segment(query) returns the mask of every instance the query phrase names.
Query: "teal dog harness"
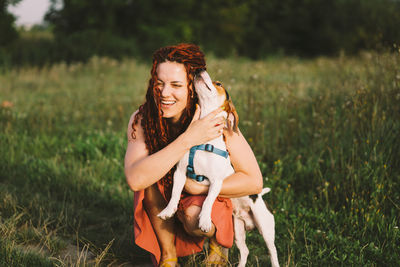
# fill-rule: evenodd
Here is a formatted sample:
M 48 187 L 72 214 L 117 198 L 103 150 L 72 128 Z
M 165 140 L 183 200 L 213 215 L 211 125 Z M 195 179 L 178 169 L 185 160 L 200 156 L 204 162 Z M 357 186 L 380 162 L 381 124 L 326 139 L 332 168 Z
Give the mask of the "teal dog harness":
M 201 182 L 205 179 L 207 179 L 207 177 L 203 175 L 196 175 L 193 162 L 196 151 L 198 150 L 210 152 L 216 154 L 225 158 L 227 158 L 229 154 L 227 151 L 216 148 L 211 144 L 203 144 L 201 145 L 195 146 L 190 149 L 189 158 L 187 169 L 186 176 L 199 182 Z

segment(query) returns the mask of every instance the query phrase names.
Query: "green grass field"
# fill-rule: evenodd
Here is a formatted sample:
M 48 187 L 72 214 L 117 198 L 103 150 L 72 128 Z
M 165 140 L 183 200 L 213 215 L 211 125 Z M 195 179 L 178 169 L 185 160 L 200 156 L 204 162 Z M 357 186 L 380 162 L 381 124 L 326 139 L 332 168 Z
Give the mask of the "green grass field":
M 400 113 L 400 53 L 378 54 L 365 52 L 356 57 L 320 58 L 310 60 L 283 58 L 260 61 L 249 61 L 244 59 L 208 60 L 208 71 L 213 78 L 222 81 L 229 90 L 240 116 L 240 127 L 255 153 L 265 178 L 264 185 L 273 189 L 264 198 L 276 219 L 276 245 L 281 266 L 399 266 L 400 262 Z M 127 124 L 131 114 L 143 101 L 150 70 L 149 66 L 131 59 L 118 62 L 111 59 L 94 57 L 89 62 L 70 65 L 59 64 L 39 69 L 34 67 L 0 71 L 0 266 L 101 266 L 148 262 L 148 255 L 133 243 L 132 193 L 126 184 L 123 169 Z M 269 257 L 261 236 L 255 231 L 247 234 L 247 243 L 250 250 L 247 266 L 269 266 Z M 230 262 L 234 265 L 238 263 L 238 251 L 235 247 L 230 250 Z M 199 257 L 182 260 L 185 266 L 201 265 Z

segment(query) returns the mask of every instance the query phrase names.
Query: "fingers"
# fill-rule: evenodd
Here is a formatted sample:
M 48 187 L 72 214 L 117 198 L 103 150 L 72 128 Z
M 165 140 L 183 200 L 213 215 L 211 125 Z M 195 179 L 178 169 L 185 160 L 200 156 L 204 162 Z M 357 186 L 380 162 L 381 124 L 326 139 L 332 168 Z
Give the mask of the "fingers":
M 211 119 L 213 118 L 218 114 L 224 110 L 220 107 L 219 108 L 213 111 L 203 118 Z
M 191 123 L 186 131 L 192 143 L 192 146 L 201 144 L 205 143 L 222 135 L 226 120 L 221 116 L 216 117 L 216 115 L 223 111 L 221 108 L 219 108 L 213 111 L 204 118 L 200 119 L 200 106 L 196 105 L 196 110 Z
M 214 123 L 215 126 L 222 124 L 225 125 L 226 121 L 227 120 L 223 117 L 221 116 L 219 117 L 215 117 L 214 120 L 213 118 L 211 122 Z
M 216 125 L 213 130 L 214 130 L 214 134 L 213 137 L 216 138 L 222 135 L 223 134 L 224 124 L 218 124 L 220 125 Z

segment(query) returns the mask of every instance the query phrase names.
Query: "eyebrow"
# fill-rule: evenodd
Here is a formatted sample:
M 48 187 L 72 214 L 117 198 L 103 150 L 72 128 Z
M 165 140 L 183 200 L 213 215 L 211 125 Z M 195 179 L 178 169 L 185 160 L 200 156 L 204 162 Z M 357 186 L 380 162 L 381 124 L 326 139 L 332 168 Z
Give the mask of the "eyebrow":
M 183 85 L 183 82 L 181 81 L 173 81 L 170 83 L 182 83 Z M 158 82 L 160 82 L 164 83 L 165 82 L 160 79 L 158 79 Z

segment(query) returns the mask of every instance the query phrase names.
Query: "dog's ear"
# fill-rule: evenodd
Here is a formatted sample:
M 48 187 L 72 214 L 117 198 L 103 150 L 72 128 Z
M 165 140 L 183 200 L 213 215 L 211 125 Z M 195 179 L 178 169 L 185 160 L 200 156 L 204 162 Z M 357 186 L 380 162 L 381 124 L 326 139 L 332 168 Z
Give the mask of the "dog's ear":
M 227 127 L 231 132 L 232 130 L 236 133 L 238 133 L 238 128 L 239 118 L 235 107 L 231 99 L 225 101 L 224 110 L 228 113 L 227 122 Z

